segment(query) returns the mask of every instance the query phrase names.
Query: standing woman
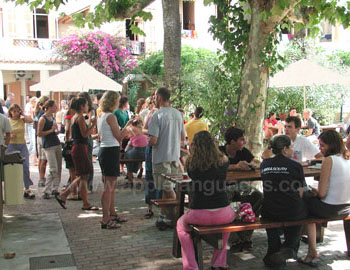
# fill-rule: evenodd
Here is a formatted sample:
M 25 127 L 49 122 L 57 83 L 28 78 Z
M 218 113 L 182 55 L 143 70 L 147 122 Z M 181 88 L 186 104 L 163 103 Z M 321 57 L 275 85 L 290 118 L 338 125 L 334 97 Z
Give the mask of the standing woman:
M 119 158 L 120 146 L 119 142 L 122 138 L 123 135 L 116 118 L 112 113 L 118 104 L 120 96 L 117 92 L 109 91 L 102 96 L 100 103 L 101 113 L 98 119 L 98 133 L 100 137 L 100 149 L 98 154 L 98 158 L 103 177 L 104 189 L 101 194 L 101 200 L 103 215 L 101 225 L 101 229 L 116 229 L 121 227 L 116 223 L 126 222 L 127 220 L 117 215 L 114 204 L 114 193 L 117 181 L 117 177 L 119 176 Z
M 73 160 L 70 152 L 73 144 L 72 135 L 71 129 L 72 119 L 75 113 L 71 108 L 71 104 L 72 100 L 70 100 L 68 104 L 68 110 L 64 118 L 65 128 L 65 145 L 66 151 L 64 157 L 66 165 L 66 169 L 70 170 L 69 171 L 69 178 L 66 186 L 67 188 L 76 177 L 75 172 Z M 78 192 L 78 187 L 76 187 L 76 189 L 71 193 L 67 199 L 70 200 L 77 200 L 79 199 Z
M 154 199 L 158 199 L 162 197 L 161 192 L 161 191 L 156 190 L 154 183 L 152 168 L 152 147 L 148 145 L 146 148 L 145 153 L 145 201 L 148 206 L 147 212 L 144 216 L 144 218 L 148 219 L 152 218 L 154 214 L 152 210 L 152 204 L 151 200 Z M 145 120 L 143 131 L 144 134 L 148 134 L 148 127 L 151 119 L 154 113 L 158 110 L 155 106 L 154 101 L 155 95 L 152 96 L 148 98 L 150 99 L 149 103 L 149 110 L 150 110 Z
M 331 130 L 327 130 L 318 136 L 319 142 L 319 148 L 321 152 L 325 157 L 322 162 L 320 178 L 317 189 L 311 188 L 312 196 L 304 196 L 305 201 L 309 212 L 309 215 L 322 218 L 330 218 L 342 216 L 346 217 L 350 212 L 350 166 L 349 153 L 345 148 L 344 143 L 338 132 Z M 317 259 L 319 256 L 316 249 L 316 224 L 307 224 L 308 238 L 308 252 L 305 258 L 298 261 L 309 266 L 317 267 Z
M 54 100 L 49 100 L 43 105 L 44 115 L 39 119 L 38 126 L 38 135 L 42 140 L 42 145 L 49 167 L 49 171 L 48 175 L 46 179 L 45 187 L 43 193 L 43 199 L 50 199 L 50 195 L 54 195 L 59 194 L 58 190 L 60 183 L 61 179 L 62 159 L 62 150 L 60 141 L 57 135 L 58 131 L 57 129 L 57 125 L 53 116 L 57 111 L 57 107 Z
M 24 198 L 34 199 L 35 196 L 30 189 L 30 187 L 33 183 L 30 178 L 29 165 L 29 153 L 26 145 L 25 138 L 25 123 L 33 123 L 32 117 L 24 115 L 21 108 L 16 104 L 10 106 L 8 111 L 9 121 L 12 129 L 10 137 L 10 141 L 7 148 L 6 152 L 16 151 L 20 151 L 21 157 L 25 159 L 23 166 L 23 180 L 25 188 L 24 194 Z
M 85 121 L 84 114 L 88 114 L 88 104 L 86 99 L 82 98 L 72 99 L 71 107 L 76 113 L 72 119 L 71 131 L 73 142 L 71 153 L 77 178 L 73 181 L 67 189 L 59 195 L 55 195 L 56 199 L 61 206 L 65 209 L 66 200 L 69 194 L 76 189 L 77 186 L 79 185 L 80 194 L 83 202 L 82 210 L 89 210 L 95 211 L 99 208 L 91 205 L 88 201 L 87 195 L 87 191 L 88 177 L 93 169 L 91 163 L 89 159 L 88 148 L 88 136 L 91 135 L 96 124 L 97 119 L 96 118 L 91 121 L 91 125 L 92 126 L 88 127 Z
M 181 243 L 183 270 L 198 269 L 198 267 L 195 256 L 193 243 L 190 232 L 191 232 L 190 224 L 213 225 L 228 224 L 234 220 L 235 214 L 229 203 L 225 190 L 226 184 L 226 175 L 229 164 L 228 159 L 218 148 L 208 131 L 200 131 L 194 135 L 193 141 L 190 147 L 190 154 L 186 162 L 186 167 L 189 175 L 192 179 L 191 191 L 193 195 L 191 200 L 190 209 L 177 221 L 177 233 Z M 215 250 L 211 261 L 212 269 L 228 269 L 226 263 L 226 248 Z M 230 233 L 223 233 L 223 247 L 225 247 Z
M 43 104 L 50 99 L 46 96 L 42 96 L 37 102 L 34 111 L 34 122 L 33 127 L 35 131 L 36 149 L 37 156 L 39 160 L 38 168 L 39 170 L 39 178 L 38 187 L 44 187 L 46 179 L 45 178 L 47 160 L 46 159 L 45 154 L 42 148 L 42 141 L 40 138 L 38 139 L 37 129 L 38 127 L 38 123 L 40 118 L 44 113 L 43 109 L 42 111 Z
M 87 92 L 80 92 L 78 98 L 83 98 L 87 101 L 88 109 L 87 113 L 85 115 L 86 124 L 87 124 L 89 128 L 92 124 L 92 119 L 96 119 L 96 114 L 95 110 L 93 106 L 92 100 L 90 96 Z M 93 190 L 93 179 L 94 175 L 93 166 L 93 154 L 92 156 L 93 150 L 93 139 L 91 135 L 94 133 L 92 131 L 87 138 L 88 142 L 88 155 L 92 169 L 93 170 L 89 173 L 88 180 L 88 189 L 91 193 Z

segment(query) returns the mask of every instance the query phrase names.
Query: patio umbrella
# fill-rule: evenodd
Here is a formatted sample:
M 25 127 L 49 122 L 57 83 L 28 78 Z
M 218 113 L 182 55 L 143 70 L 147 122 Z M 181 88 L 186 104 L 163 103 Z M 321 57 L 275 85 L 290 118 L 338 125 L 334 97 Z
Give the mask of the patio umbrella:
M 30 91 L 42 91 L 65 92 L 78 92 L 87 91 L 91 89 L 107 90 L 118 91 L 122 91 L 122 86 L 110 78 L 98 71 L 87 63 L 84 62 L 67 70 L 59 73 L 46 79 L 39 83 L 30 86 Z
M 306 86 L 312 86 L 327 85 L 332 84 L 345 85 L 349 85 L 350 81 L 346 77 L 339 74 L 338 73 L 323 67 L 307 59 L 303 59 L 291 64 L 284 70 L 277 73 L 270 79 L 269 83 L 269 87 L 274 87 L 278 88 L 285 87 L 297 87 L 302 86 L 304 93 L 304 109 L 306 106 Z

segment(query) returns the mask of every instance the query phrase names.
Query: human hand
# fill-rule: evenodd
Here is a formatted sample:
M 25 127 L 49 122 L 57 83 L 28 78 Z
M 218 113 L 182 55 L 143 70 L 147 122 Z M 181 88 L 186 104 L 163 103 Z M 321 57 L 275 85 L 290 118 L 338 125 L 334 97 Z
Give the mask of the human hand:
M 15 139 L 17 137 L 16 134 L 11 134 L 10 137 L 11 139 Z
M 237 169 L 244 170 L 248 170 L 246 171 L 250 170 L 249 163 L 245 161 L 239 161 L 241 162 L 237 163 Z
M 91 123 L 94 127 L 97 123 L 97 118 L 95 117 L 91 119 Z
M 311 192 L 313 196 L 317 197 L 318 194 L 318 190 L 317 189 L 312 187 L 313 186 L 309 186 Z

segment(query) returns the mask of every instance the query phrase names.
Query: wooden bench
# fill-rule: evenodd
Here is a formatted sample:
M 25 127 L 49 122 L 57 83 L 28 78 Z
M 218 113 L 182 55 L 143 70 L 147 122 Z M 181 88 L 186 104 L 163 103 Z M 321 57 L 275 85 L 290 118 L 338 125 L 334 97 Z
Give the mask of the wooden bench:
M 340 218 L 327 219 L 311 218 L 297 221 L 279 222 L 274 222 L 266 220 L 257 219 L 255 223 L 243 223 L 237 221 L 229 224 L 223 225 L 208 226 L 196 225 L 191 225 L 192 230 L 191 232 L 193 240 L 197 262 L 200 270 L 204 269 L 203 266 L 203 252 L 202 247 L 201 240 L 203 240 L 216 249 L 221 249 L 226 247 L 223 247 L 222 233 L 227 232 L 236 232 L 253 230 L 260 229 L 280 228 L 301 225 L 316 223 L 317 224 L 326 224 L 331 221 L 343 220 L 345 234 L 347 246 L 347 253 L 350 257 L 350 215 L 344 219 Z

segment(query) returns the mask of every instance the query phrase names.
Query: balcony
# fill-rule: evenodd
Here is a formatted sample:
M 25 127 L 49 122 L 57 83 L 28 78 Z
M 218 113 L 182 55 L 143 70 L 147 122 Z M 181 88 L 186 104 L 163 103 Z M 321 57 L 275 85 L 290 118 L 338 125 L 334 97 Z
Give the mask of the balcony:
M 127 47 L 130 52 L 134 55 L 143 55 L 145 52 L 145 43 L 143 42 L 131 40 L 128 40 L 127 43 Z
M 56 39 L 46 39 L 38 38 L 40 39 L 12 38 L 0 38 L 0 60 L 3 62 L 53 62 L 55 58 L 53 55 L 53 49 Z

